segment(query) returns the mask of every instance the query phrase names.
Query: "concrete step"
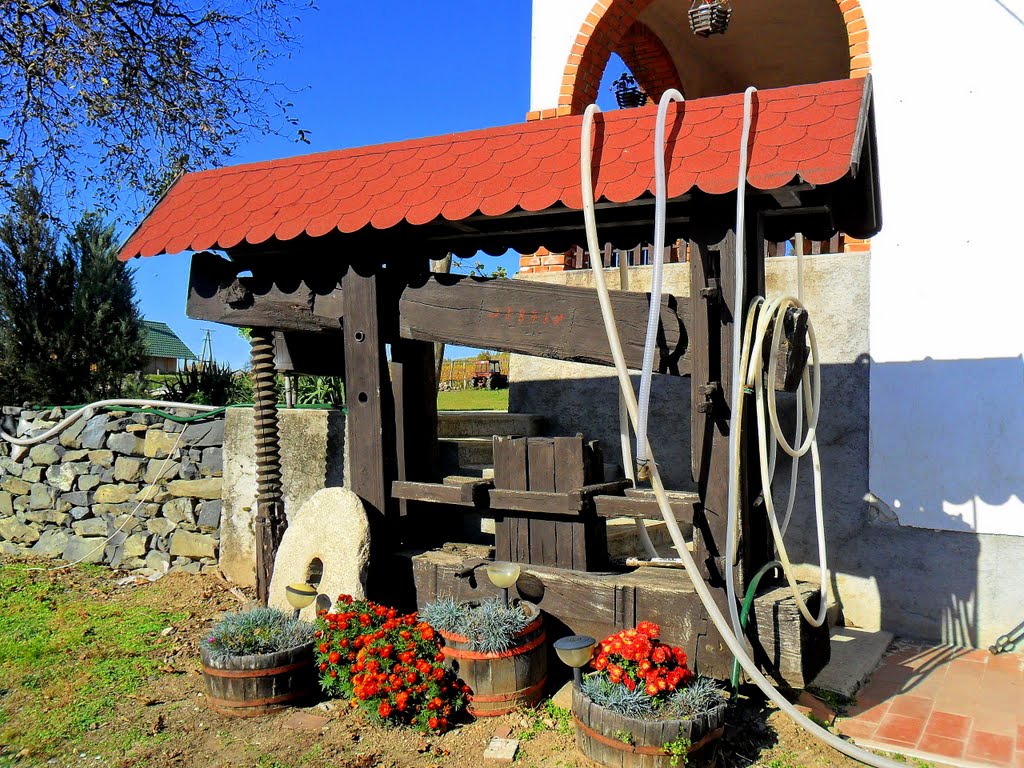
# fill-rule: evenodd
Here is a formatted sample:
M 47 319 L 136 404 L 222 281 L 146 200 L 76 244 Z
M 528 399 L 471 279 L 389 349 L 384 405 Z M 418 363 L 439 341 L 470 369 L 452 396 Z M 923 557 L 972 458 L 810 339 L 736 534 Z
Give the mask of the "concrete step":
M 538 436 L 542 433 L 545 423 L 544 417 L 530 414 L 510 413 L 502 411 L 439 411 L 438 416 L 438 433 L 441 438 L 483 437 L 490 438 L 496 435 Z
M 877 667 L 893 639 L 893 634 L 882 630 L 872 631 L 840 626 L 831 629 L 831 654 L 830 661 L 815 678 L 809 687 L 836 693 L 848 698 L 853 697 L 859 687 Z
M 438 443 L 441 465 L 444 474 L 473 474 L 467 470 L 471 467 L 493 466 L 493 437 L 459 437 L 457 438 L 439 438 Z

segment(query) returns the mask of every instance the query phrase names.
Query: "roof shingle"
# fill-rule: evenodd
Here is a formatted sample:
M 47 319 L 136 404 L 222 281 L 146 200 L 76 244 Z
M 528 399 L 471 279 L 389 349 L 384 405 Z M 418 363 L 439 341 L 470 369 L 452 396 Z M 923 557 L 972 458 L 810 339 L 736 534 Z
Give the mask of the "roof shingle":
M 582 208 L 579 171 L 580 116 L 229 167 L 189 174 L 179 179 L 122 248 L 121 258 L 262 243 L 273 238 L 284 242 L 304 234 L 312 237 L 394 227 L 402 222 L 419 226 L 442 218 L 454 222 L 478 213 L 496 217 L 515 210 L 538 211 L 559 204 L 575 209 Z M 868 81 L 853 79 L 757 92 L 747 182 L 758 189 L 777 189 L 796 179 L 819 185 L 838 181 L 857 166 Z M 668 196 L 675 199 L 695 188 L 714 195 L 735 191 L 743 109 L 741 94 L 688 101 L 669 108 L 667 139 Z M 594 179 L 596 199 L 624 203 L 654 191 L 653 145 L 656 106 L 603 113 L 595 129 Z

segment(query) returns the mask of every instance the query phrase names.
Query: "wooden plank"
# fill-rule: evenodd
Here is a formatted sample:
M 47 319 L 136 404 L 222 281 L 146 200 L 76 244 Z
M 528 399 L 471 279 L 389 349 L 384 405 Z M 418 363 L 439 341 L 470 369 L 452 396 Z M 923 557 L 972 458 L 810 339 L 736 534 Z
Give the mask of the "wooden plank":
M 554 442 L 552 438 L 537 437 L 527 439 L 528 453 L 528 482 L 531 491 L 555 493 L 555 461 Z M 529 526 L 530 549 L 528 562 L 544 565 L 553 566 L 557 564 L 555 522 L 545 519 L 530 519 L 525 522 Z
M 391 359 L 390 370 L 393 398 L 395 405 L 395 428 L 396 474 L 398 480 L 426 482 L 436 479 L 438 460 L 436 367 L 432 343 L 404 340 L 398 340 L 391 344 Z M 398 502 L 402 516 L 408 513 L 407 499 Z
M 495 436 L 494 441 L 495 475 L 495 487 L 512 491 L 525 491 L 528 486 L 527 463 L 527 438 Z M 529 529 L 527 521 L 515 516 L 506 516 L 496 524 L 496 557 L 514 562 L 523 562 L 529 552 Z M 491 504 L 493 509 L 494 502 L 492 497 Z
M 611 365 L 612 360 L 605 335 L 596 291 L 592 289 L 562 286 L 538 282 L 435 275 L 421 285 L 411 285 L 403 291 L 400 303 L 400 333 L 403 338 L 437 341 L 563 360 Z M 674 375 L 688 375 L 690 370 L 686 332 L 682 323 L 688 312 L 689 298 L 663 297 L 654 371 Z M 641 368 L 648 312 L 648 297 L 645 293 L 610 291 L 627 366 Z
M 586 482 L 584 460 L 584 449 L 583 436 L 579 434 L 572 437 L 554 437 L 555 473 L 555 490 L 563 493 L 583 486 Z M 556 562 L 563 567 L 580 570 L 586 570 L 588 565 L 586 545 L 586 532 L 578 523 L 557 522 L 555 526 L 556 544 Z
M 630 517 L 636 519 L 663 520 L 663 517 L 657 502 L 650 493 L 642 495 L 630 495 L 628 489 L 625 496 L 613 496 L 599 495 L 594 498 L 596 514 L 602 518 Z M 692 526 L 694 509 L 699 503 L 699 498 L 695 493 L 689 498 L 670 497 L 670 505 L 677 521 L 685 527 Z
M 331 290 L 325 289 L 321 280 L 311 279 L 310 283 L 301 280 L 276 283 L 270 277 L 259 275 L 241 278 L 236 277 L 241 267 L 214 254 L 204 252 L 193 255 L 191 262 L 186 313 L 191 318 L 239 327 L 265 327 L 279 330 L 341 333 L 342 293 L 335 279 Z
M 550 492 L 523 491 L 495 488 L 489 491 L 491 512 L 498 513 L 503 510 L 525 516 L 529 514 L 551 515 L 551 516 L 579 518 L 579 510 L 570 507 L 570 495 Z
M 486 491 L 487 485 L 470 486 L 464 486 L 396 480 L 392 484 L 392 495 L 398 499 L 441 504 L 445 504 L 486 509 L 488 502 L 488 497 Z M 467 499 L 467 487 L 472 495 Z M 475 489 L 479 489 L 476 493 L 472 493 Z
M 347 444 L 350 455 L 350 488 L 380 514 L 388 513 L 391 483 L 395 478 L 394 412 L 391 388 L 387 384 L 386 354 L 379 323 L 379 277 L 376 273 L 361 274 L 351 265 L 343 278 L 345 316 L 347 320 L 344 333 L 348 432 Z

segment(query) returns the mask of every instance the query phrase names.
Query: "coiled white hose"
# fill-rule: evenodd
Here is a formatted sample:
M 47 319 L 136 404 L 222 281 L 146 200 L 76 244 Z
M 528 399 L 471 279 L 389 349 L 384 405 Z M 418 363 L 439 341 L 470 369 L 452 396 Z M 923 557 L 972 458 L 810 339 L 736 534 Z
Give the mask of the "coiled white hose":
M 697 594 L 723 639 L 744 670 L 765 695 L 797 724 L 813 736 L 852 758 L 877 768 L 902 768 L 902 763 L 874 755 L 829 733 L 798 712 L 759 670 L 719 609 L 689 552 L 671 507 L 654 456 L 647 445 L 652 488 L 673 542 Z M 605 329 L 608 339 L 620 388 L 632 423 L 636 428 L 638 417 L 638 405 L 629 377 L 602 268 L 593 257 L 591 262 Z M 581 180 L 587 243 L 591 255 L 600 253 L 597 236 L 591 163 L 591 148 L 594 115 L 599 111 L 596 105 L 590 105 L 584 115 L 581 140 Z M 737 192 L 742 196 L 743 188 Z
M 654 141 L 655 193 L 655 215 L 654 238 L 652 242 L 652 255 L 653 267 L 649 311 L 640 381 L 636 460 L 639 478 L 646 481 L 648 459 L 647 448 L 649 408 L 653 371 L 653 361 L 660 316 L 664 268 L 662 255 L 665 243 L 667 188 L 665 153 L 666 118 L 669 104 L 674 101 L 683 102 L 684 96 L 676 89 L 668 89 L 660 99 Z
M 25 447 L 42 443 L 59 434 L 81 418 L 91 418 L 98 408 L 122 406 L 127 407 L 143 407 L 186 409 L 201 412 L 220 410 L 215 406 L 210 406 L 153 400 L 135 399 L 110 399 L 91 403 L 73 412 L 60 422 L 48 430 L 36 436 L 24 438 L 13 436 L 0 429 L 0 438 L 14 445 Z

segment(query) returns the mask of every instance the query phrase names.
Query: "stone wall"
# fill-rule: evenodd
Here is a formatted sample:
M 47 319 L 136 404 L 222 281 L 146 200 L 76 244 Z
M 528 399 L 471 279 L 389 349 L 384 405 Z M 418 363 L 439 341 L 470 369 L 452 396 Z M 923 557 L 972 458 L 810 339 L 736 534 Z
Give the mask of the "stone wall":
M 223 465 L 224 418 L 213 418 L 185 425 L 153 415 L 106 412 L 79 420 L 58 436 L 27 449 L 0 441 L 0 553 L 29 554 L 55 559 L 100 563 L 146 575 L 177 570 L 196 572 L 216 568 L 219 548 Z M 68 415 L 60 409 L 35 411 L 5 406 L 3 410 L 3 431 L 21 437 L 40 434 Z

